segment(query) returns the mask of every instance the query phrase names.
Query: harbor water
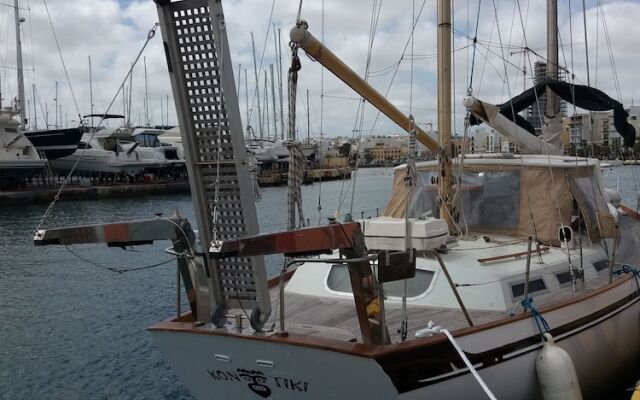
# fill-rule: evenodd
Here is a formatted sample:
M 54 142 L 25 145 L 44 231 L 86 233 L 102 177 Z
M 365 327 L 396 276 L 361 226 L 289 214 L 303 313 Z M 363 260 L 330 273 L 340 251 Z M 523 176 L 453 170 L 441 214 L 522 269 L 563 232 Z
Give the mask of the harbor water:
M 73 399 L 191 399 L 153 344 L 146 328 L 157 322 L 173 317 L 176 312 L 176 270 L 174 258 L 164 253 L 169 241 L 124 250 L 98 245 L 90 245 L 33 247 L 32 232 L 40 221 L 47 204 L 0 208 L 0 317 L 4 322 L 0 328 L 0 400 Z M 45 223 L 44 228 L 149 218 L 159 213 L 169 217 L 176 209 L 195 225 L 191 196 L 173 194 L 93 201 L 59 202 Z M 341 215 L 349 211 L 351 199 L 349 187 L 352 181 L 332 181 L 303 186 L 304 217 L 314 224 L 334 216 L 339 207 Z M 376 208 L 383 209 L 390 193 L 393 169 L 362 169 L 358 176 L 354 210 L 357 218 L 376 215 Z M 260 189 L 262 199 L 256 204 L 262 233 L 285 230 L 287 223 L 287 187 L 272 187 Z M 274 256 L 267 259 L 268 274 L 275 275 L 282 266 L 280 258 Z M 166 261 L 164 265 L 119 273 L 107 268 L 120 271 L 151 266 Z
M 152 342 L 146 328 L 155 323 L 173 317 L 176 312 L 176 272 L 174 259 L 163 251 L 170 243 L 166 242 L 124 250 L 95 245 L 33 247 L 32 232 L 41 220 L 46 204 L 0 208 L 0 319 L 4 321 L 0 329 L 0 399 L 191 399 Z M 147 218 L 151 218 L 160 213 L 167 217 L 177 210 L 195 224 L 190 196 L 173 194 L 97 201 L 60 202 L 44 224 L 44 228 Z M 304 213 L 313 225 L 334 216 L 337 210 L 342 216 L 350 210 L 351 197 L 348 188 L 352 181 L 332 181 L 303 187 Z M 353 213 L 355 218 L 373 216 L 384 207 L 390 194 L 393 170 L 374 168 L 359 171 Z M 262 233 L 286 229 L 286 187 L 261 188 L 262 200 L 256 205 Z M 622 199 L 631 208 L 636 209 L 640 166 L 613 167 L 605 176 L 605 186 L 615 188 L 619 180 Z M 274 276 L 281 266 L 281 259 L 272 256 L 267 262 L 268 273 Z

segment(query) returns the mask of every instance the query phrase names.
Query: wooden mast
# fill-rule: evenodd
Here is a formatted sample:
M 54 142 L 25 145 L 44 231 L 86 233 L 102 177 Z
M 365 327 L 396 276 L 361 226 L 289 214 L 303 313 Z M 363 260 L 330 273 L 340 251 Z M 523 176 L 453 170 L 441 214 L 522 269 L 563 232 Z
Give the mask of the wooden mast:
M 451 141 L 451 118 L 452 114 L 451 103 L 451 0 L 438 0 L 437 52 L 438 56 L 438 130 L 441 149 L 439 156 L 440 175 L 438 182 L 440 196 L 439 213 L 440 218 L 446 221 L 451 232 L 453 225 L 451 199 L 452 176 L 451 157 L 452 150 Z
M 557 23 L 557 0 L 547 0 L 547 60 L 546 73 L 547 79 L 556 80 L 558 79 L 558 46 Z M 558 96 L 547 87 L 546 94 L 547 99 L 546 106 L 546 113 L 549 118 L 555 117 L 559 111 L 559 105 Z

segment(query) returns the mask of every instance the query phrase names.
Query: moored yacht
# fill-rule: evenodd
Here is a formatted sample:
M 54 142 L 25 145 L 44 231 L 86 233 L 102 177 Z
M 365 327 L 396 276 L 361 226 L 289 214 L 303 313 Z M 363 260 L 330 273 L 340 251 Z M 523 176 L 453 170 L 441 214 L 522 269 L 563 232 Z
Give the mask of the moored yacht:
M 151 160 L 156 161 L 161 165 L 157 168 L 169 169 L 174 168 L 183 168 L 185 163 L 184 159 L 180 154 L 178 147 L 167 143 L 163 143 L 161 139 L 165 130 L 149 128 L 134 128 L 131 134 L 132 139 L 137 145 L 136 149 L 141 160 Z
M 74 168 L 74 172 L 82 176 L 91 176 L 99 174 L 122 174 L 133 176 L 140 174 L 147 168 L 158 168 L 166 166 L 166 161 L 155 157 L 142 158 L 137 150 L 138 144 L 132 141 L 128 128 L 117 128 L 113 129 L 103 129 L 96 132 L 85 133 L 77 149 L 73 154 L 51 161 L 52 169 L 61 172 L 67 172 Z
M 0 186 L 11 185 L 18 183 L 21 179 L 30 177 L 38 173 L 42 172 L 45 166 L 46 160 L 41 159 L 35 147 L 24 135 L 19 128 L 19 122 L 12 118 L 18 113 L 10 110 L 0 110 L 0 144 L 2 147 L 0 151 Z
M 411 150 L 407 166 L 396 167 L 392 195 L 382 218 L 353 222 L 349 218 L 322 226 L 304 227 L 301 209 L 299 169 L 291 168 L 288 203 L 289 231 L 258 235 L 256 211 L 230 58 L 224 19 L 220 0 L 156 1 L 185 150 L 199 237 L 197 242 L 191 225 L 181 216 L 119 223 L 36 231 L 35 244 L 63 244 L 103 242 L 121 246 L 170 239 L 190 311 L 150 327 L 153 338 L 183 384 L 198 398 L 359 399 L 435 399 L 464 398 L 537 399 L 548 396 L 550 386 L 559 398 L 603 398 L 611 386 L 636 372 L 640 359 L 640 253 L 640 214 L 617 202 L 618 195 L 604 190 L 598 160 L 545 153 L 453 158 L 451 154 L 451 59 L 451 1 L 438 1 L 440 70 L 439 75 L 439 142 L 430 137 L 336 57 L 307 31 L 307 23 L 299 19 L 291 33 L 294 67 L 301 48 L 410 133 L 410 148 L 415 149 L 417 139 L 438 156 L 439 161 L 416 164 Z M 263 255 L 285 254 L 280 276 L 267 279 Z M 518 131 L 523 147 L 548 149 L 547 144 Z M 549 352 L 563 362 L 558 367 L 547 363 Z M 216 85 L 204 85 L 199 73 L 207 74 Z M 492 109 L 482 106 L 478 118 L 488 117 Z M 292 67 L 290 86 L 294 91 L 296 78 Z M 295 107 L 291 109 L 290 127 L 295 123 Z
M 24 134 L 35 147 L 38 152 L 43 155 L 48 160 L 52 160 L 72 154 L 77 149 L 83 133 L 81 128 L 64 128 L 62 129 L 32 130 L 23 132 Z

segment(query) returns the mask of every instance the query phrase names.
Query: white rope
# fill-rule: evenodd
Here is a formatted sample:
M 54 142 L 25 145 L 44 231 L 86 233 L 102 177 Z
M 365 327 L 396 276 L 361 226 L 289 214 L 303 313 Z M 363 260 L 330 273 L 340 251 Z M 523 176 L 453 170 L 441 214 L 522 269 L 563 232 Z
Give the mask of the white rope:
M 446 336 L 478 383 L 481 387 L 489 399 L 495 400 L 497 399 L 474 367 L 466 356 L 464 352 L 449 331 L 439 326 L 434 326 L 433 322 L 429 321 L 427 328 L 421 329 L 415 333 L 416 337 L 426 337 L 441 333 Z

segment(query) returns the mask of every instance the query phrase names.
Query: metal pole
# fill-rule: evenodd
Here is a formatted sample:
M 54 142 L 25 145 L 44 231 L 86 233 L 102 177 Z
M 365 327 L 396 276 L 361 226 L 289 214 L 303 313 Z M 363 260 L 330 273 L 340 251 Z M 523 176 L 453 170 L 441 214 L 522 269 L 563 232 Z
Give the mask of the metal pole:
M 272 101 L 273 117 L 274 135 L 274 139 L 277 139 L 278 135 L 277 134 L 277 114 L 276 105 L 275 90 L 274 75 L 273 64 L 270 64 L 270 73 L 271 83 Z
M 524 296 L 525 300 L 528 296 L 529 292 L 529 281 L 530 273 L 531 257 L 532 241 L 532 237 L 530 236 L 529 235 L 528 240 L 527 256 L 526 261 L 525 279 L 524 288 Z
M 17 76 L 18 82 L 18 93 L 17 110 L 21 116 L 21 126 L 25 126 L 27 121 L 26 114 L 24 107 L 24 101 L 25 97 L 24 88 L 23 63 L 22 56 L 21 37 L 20 32 L 20 23 L 24 21 L 19 14 L 19 0 L 14 0 L 14 7 L 16 39 Z
M 242 65 L 240 62 L 238 65 L 238 77 L 237 92 L 237 96 L 239 99 L 240 95 L 241 79 L 241 75 Z
M 254 71 L 256 86 L 256 93 L 258 113 L 258 128 L 261 141 L 264 139 L 262 127 L 262 120 L 260 103 L 261 99 L 260 100 L 259 84 L 257 67 L 255 49 L 254 36 L 252 32 L 251 35 L 252 46 L 254 66 Z
M 450 275 L 442 259 L 439 254 L 435 251 L 428 251 L 435 257 L 439 264 L 448 282 L 465 317 L 470 327 L 474 325 L 471 318 L 464 304 Z
M 278 37 L 276 31 L 275 23 L 272 24 L 273 30 L 274 45 L 274 49 L 276 68 L 279 70 L 280 67 L 278 59 L 279 58 L 278 49 Z M 278 139 L 277 118 L 274 118 L 274 124 L 276 127 L 274 134 L 274 138 Z M 273 105 L 274 112 L 274 116 L 278 116 L 278 112 L 275 106 L 275 100 Z M 275 98 L 274 83 L 272 83 L 272 89 L 274 100 Z M 272 73 L 272 81 L 273 79 L 273 70 Z
M 250 131 L 249 126 L 250 128 L 249 113 L 249 108 L 248 87 L 248 75 L 246 67 L 244 71 L 245 79 L 245 96 L 246 116 L 246 132 L 247 138 L 250 138 Z
M 58 126 L 58 83 L 59 82 L 55 81 L 55 100 L 54 98 L 55 106 L 55 127 L 57 130 Z
M 268 94 L 268 85 L 267 72 L 265 69 L 264 74 L 264 88 L 265 116 L 265 121 L 267 140 L 270 138 L 269 121 L 268 122 L 269 116 Z
M 145 99 L 144 103 L 145 109 L 145 117 L 144 126 L 148 127 L 150 126 L 149 115 L 149 109 L 148 90 L 147 73 L 146 60 L 146 56 L 143 57 L 144 71 L 145 95 Z
M 180 319 L 181 311 L 181 293 L 180 272 L 180 265 L 178 262 L 176 265 L 176 317 Z
M 548 79 L 557 80 L 558 78 L 558 47 L 557 24 L 557 0 L 547 0 L 547 59 L 546 74 Z M 546 92 L 547 100 L 547 108 L 546 112 L 549 117 L 554 117 L 559 111 L 559 104 L 557 95 L 548 88 Z
M 163 130 L 166 125 L 165 126 L 164 115 L 164 106 L 162 96 L 160 99 L 161 107 L 161 111 L 160 109 L 161 115 L 161 125 Z
M 582 0 L 583 10 L 583 23 L 584 31 L 585 53 L 586 66 L 587 80 L 587 86 L 591 87 L 590 80 L 589 52 L 588 49 L 587 26 L 586 15 L 586 0 Z M 594 129 L 594 124 L 593 112 L 589 110 L 590 126 L 590 131 L 591 151 L 593 157 L 594 155 L 594 139 L 593 135 Z
M 440 175 L 438 179 L 439 190 L 442 195 L 439 210 L 440 218 L 447 222 L 451 231 L 453 226 L 451 200 L 450 196 L 452 184 L 451 149 L 451 119 L 452 115 L 451 106 L 451 11 L 451 0 L 438 0 L 438 9 L 437 47 L 438 61 L 438 123 L 439 143 L 443 150 L 439 155 Z
M 38 130 L 37 118 L 36 99 L 36 95 L 35 84 L 32 84 L 32 95 L 33 99 L 34 121 L 34 129 Z M 0 103 L 0 107 L 1 109 L 1 105 Z
M 609 264 L 609 271 L 608 283 L 612 285 L 613 273 L 613 269 L 615 264 L 616 250 L 616 249 L 618 245 L 618 234 L 614 239 L 613 247 L 612 252 L 612 256 L 611 260 Z
M 93 115 L 94 111 L 93 95 L 92 78 L 92 69 L 91 56 L 88 56 L 89 70 L 89 79 L 90 99 L 90 114 Z M 91 117 L 91 126 L 93 129 L 93 117 Z
M 282 67 L 282 60 L 281 37 L 281 29 L 278 29 L 278 58 L 279 72 L 278 77 L 280 108 L 281 137 L 282 140 L 284 140 L 284 134 L 285 130 L 284 126 L 283 107 L 283 89 L 282 80 L 283 82 L 282 75 L 283 74 Z
M 309 115 L 310 111 L 309 96 L 309 92 L 308 88 L 306 92 L 307 108 L 307 142 L 310 143 L 310 119 Z
M 132 95 L 132 89 L 133 69 L 134 65 L 132 62 L 131 66 L 132 68 L 131 73 L 129 77 L 129 87 L 128 100 L 128 104 L 127 127 L 131 127 L 131 115 Z

